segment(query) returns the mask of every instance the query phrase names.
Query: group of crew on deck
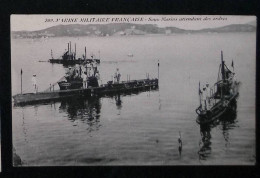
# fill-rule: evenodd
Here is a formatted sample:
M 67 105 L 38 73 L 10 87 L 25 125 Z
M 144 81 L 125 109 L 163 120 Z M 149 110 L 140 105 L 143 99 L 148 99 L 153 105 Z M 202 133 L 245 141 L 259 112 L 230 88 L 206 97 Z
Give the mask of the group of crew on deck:
M 69 67 L 69 69 L 66 76 L 67 81 L 68 79 L 75 80 L 79 79 L 82 80 L 83 84 L 83 88 L 87 88 L 87 84 L 90 84 L 92 80 L 97 82 L 96 86 L 100 86 L 102 83 L 99 72 L 97 68 L 97 63 L 95 62 L 91 62 L 93 63 L 87 63 L 85 66 L 85 71 L 83 72 L 81 67 L 77 68 L 73 68 Z M 117 67 L 115 74 L 114 74 L 112 83 L 120 83 L 121 74 L 120 73 L 118 68 Z

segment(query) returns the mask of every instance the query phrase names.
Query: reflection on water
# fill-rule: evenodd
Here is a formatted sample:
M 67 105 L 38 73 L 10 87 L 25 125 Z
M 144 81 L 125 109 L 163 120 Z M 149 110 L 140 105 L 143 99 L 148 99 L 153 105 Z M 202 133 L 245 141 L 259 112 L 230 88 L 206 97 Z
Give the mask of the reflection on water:
M 75 124 L 72 126 L 77 126 L 76 121 L 81 121 L 82 123 L 86 123 L 88 126 L 87 130 L 90 132 L 99 130 L 100 126 L 101 126 L 100 122 L 101 110 L 101 106 L 102 106 L 100 97 L 83 98 L 77 97 L 72 97 L 74 98 L 69 98 L 61 100 L 59 108 L 59 112 L 63 112 L 67 113 L 68 120 L 69 120 Z M 116 107 L 119 112 L 118 116 L 119 115 L 122 108 L 122 103 L 121 96 L 120 94 L 116 94 L 108 97 L 111 98 L 116 101 L 115 102 Z M 57 103 L 52 103 L 51 105 L 56 111 L 56 107 Z
M 22 125 L 24 137 L 24 141 L 28 143 L 27 136 L 27 127 L 25 121 L 24 115 L 24 111 L 22 108 Z
M 225 142 L 225 147 L 228 147 L 229 143 L 229 131 L 235 127 L 237 127 L 237 119 L 236 121 L 237 115 L 237 103 L 235 102 L 232 106 L 232 108 L 223 115 L 220 118 L 209 124 L 200 125 L 200 129 L 201 139 L 199 142 L 199 144 L 200 148 L 198 152 L 199 158 L 201 160 L 206 160 L 209 156 L 210 158 L 212 148 L 211 135 L 211 130 L 216 127 L 218 127 L 222 132 Z
M 232 128 L 238 127 L 236 117 L 237 119 L 237 111 L 235 110 L 231 111 L 223 118 L 221 118 L 220 123 L 221 123 L 220 126 L 220 130 L 222 130 L 222 133 L 225 140 L 225 147 L 229 147 L 228 146 L 230 142 L 229 141 L 229 130 L 234 129 Z
M 116 105 L 118 110 L 121 110 L 122 108 L 122 101 L 120 97 L 120 94 L 119 94 L 115 96 Z
M 179 133 L 180 137 L 178 139 L 179 147 L 178 148 L 180 158 L 181 156 L 182 148 L 182 144 L 181 135 L 179 131 Z
M 87 99 L 81 98 L 75 97 L 77 98 L 71 98 L 64 100 L 62 100 L 59 109 L 60 112 L 66 112 L 68 115 L 68 119 L 72 122 L 78 121 L 79 120 L 84 123 L 88 124 L 88 131 L 90 132 L 94 130 L 98 130 L 100 126 L 101 126 L 99 122 L 101 106 L 100 98 L 91 98 Z
M 200 128 L 201 139 L 199 143 L 200 149 L 198 152 L 199 156 L 200 161 L 201 160 L 205 160 L 211 153 L 211 133 L 210 135 L 211 127 L 208 125 L 201 125 Z

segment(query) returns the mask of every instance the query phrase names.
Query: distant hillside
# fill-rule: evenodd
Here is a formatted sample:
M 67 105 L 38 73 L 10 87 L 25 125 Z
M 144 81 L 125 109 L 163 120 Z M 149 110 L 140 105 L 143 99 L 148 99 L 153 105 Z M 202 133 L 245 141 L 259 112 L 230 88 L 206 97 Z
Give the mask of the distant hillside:
M 199 31 L 201 32 L 216 32 L 220 33 L 227 32 L 251 32 L 256 31 L 256 27 L 248 24 L 231 24 L 233 25 L 228 25 L 223 27 L 215 28 L 203 29 Z
M 227 32 L 249 32 L 256 31 L 256 27 L 252 25 L 248 24 L 235 24 L 217 28 L 211 28 L 199 30 L 186 30 L 174 27 L 167 27 L 163 28 L 156 26 L 158 25 L 146 24 L 117 23 L 115 24 L 101 24 L 87 25 L 77 24 L 63 25 L 59 25 L 36 31 L 14 31 L 11 33 L 13 38 L 34 38 L 51 37 L 74 36 L 107 36 L 118 35 L 122 36 L 127 35 L 134 35 L 157 34 L 162 34 L 183 33 L 193 33 L 216 32 L 220 33 Z

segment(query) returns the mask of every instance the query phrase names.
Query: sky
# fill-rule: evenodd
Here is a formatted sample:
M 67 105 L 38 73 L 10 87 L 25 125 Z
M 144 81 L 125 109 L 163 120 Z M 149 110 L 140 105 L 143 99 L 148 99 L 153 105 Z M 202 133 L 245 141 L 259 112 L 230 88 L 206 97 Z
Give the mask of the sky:
M 256 16 L 241 16 L 209 15 L 146 15 L 30 15 L 22 14 L 18 15 L 16 14 L 11 16 L 11 31 L 19 31 L 23 30 L 30 31 L 41 30 L 53 26 L 63 24 L 63 25 L 74 24 L 96 24 L 119 23 L 126 23 L 149 24 L 155 24 L 161 27 L 169 27 L 171 26 L 184 29 L 191 30 L 196 30 L 206 28 L 212 28 L 219 27 L 231 24 L 244 24 L 249 22 L 256 21 Z M 82 19 L 86 20 L 83 22 L 80 20 Z M 100 22 L 101 19 L 104 22 Z M 70 19 L 70 21 L 67 20 Z M 85 21 L 88 20 L 88 22 Z

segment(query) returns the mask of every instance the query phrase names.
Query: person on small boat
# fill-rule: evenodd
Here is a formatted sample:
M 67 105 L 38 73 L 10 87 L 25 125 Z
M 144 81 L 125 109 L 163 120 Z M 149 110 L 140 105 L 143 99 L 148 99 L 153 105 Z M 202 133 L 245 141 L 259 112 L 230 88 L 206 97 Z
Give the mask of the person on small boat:
M 211 106 L 210 105 L 210 99 L 211 101 L 210 92 L 209 84 L 207 81 L 206 83 L 206 97 L 207 107 Z
M 33 74 L 32 81 L 33 89 L 35 94 L 37 91 L 37 85 L 36 74 Z
M 203 109 L 207 110 L 207 100 L 208 96 L 207 98 L 207 92 L 206 87 L 207 86 L 203 85 L 202 92 L 202 109 L 205 110 Z

